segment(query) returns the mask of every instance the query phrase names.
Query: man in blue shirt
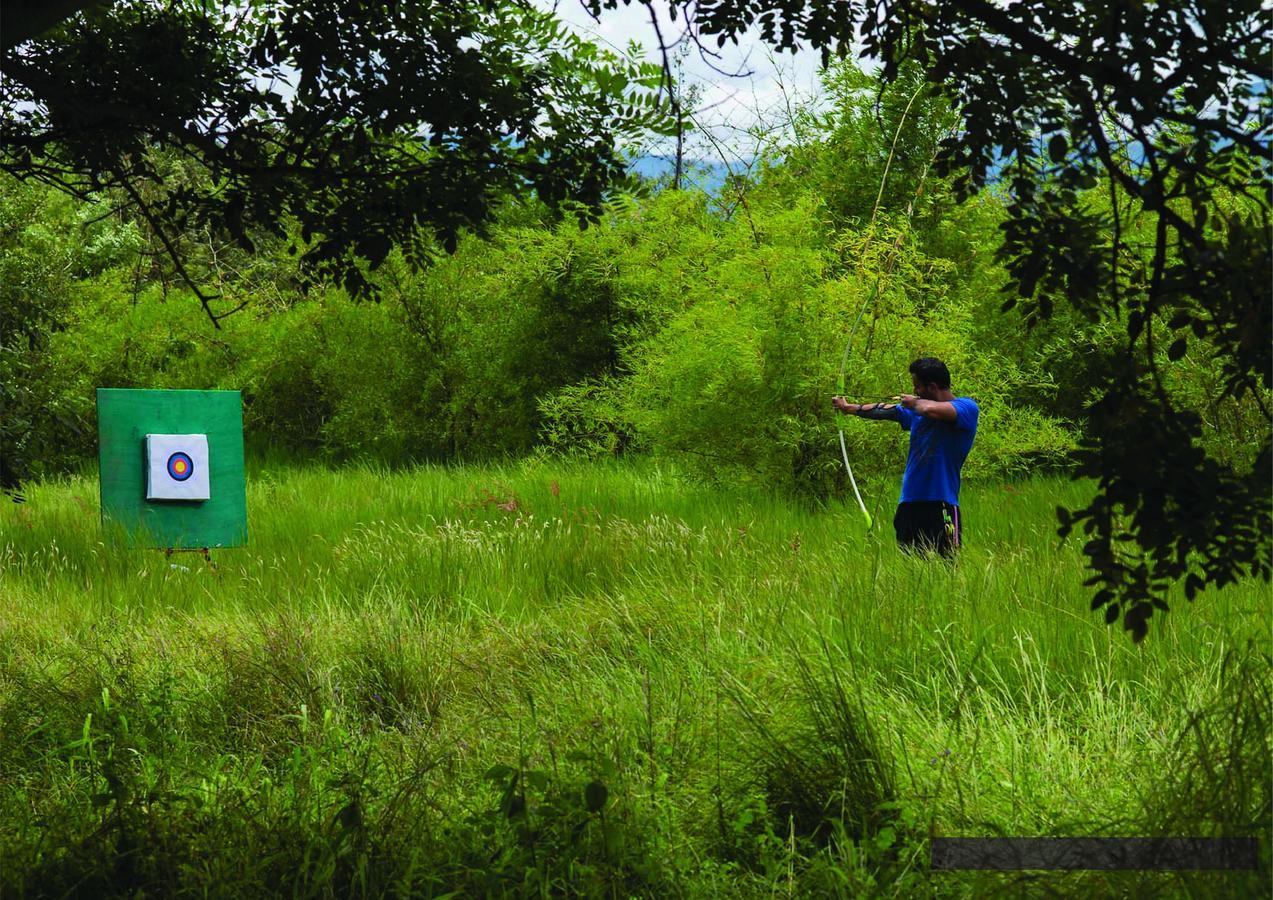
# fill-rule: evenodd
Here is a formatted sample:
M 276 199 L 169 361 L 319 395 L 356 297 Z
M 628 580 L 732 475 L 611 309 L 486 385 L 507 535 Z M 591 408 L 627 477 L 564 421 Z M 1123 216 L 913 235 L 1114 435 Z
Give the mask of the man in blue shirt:
M 894 525 L 899 546 L 904 550 L 926 552 L 935 551 L 950 557 L 962 542 L 962 519 L 958 501 L 961 468 L 974 441 L 980 409 L 972 398 L 955 396 L 950 389 L 950 374 L 945 364 L 936 358 L 920 358 L 909 366 L 915 393 L 904 395 L 898 404 L 854 404 L 836 396 L 832 403 L 840 412 L 870 419 L 896 421 L 910 434 L 909 451 Z

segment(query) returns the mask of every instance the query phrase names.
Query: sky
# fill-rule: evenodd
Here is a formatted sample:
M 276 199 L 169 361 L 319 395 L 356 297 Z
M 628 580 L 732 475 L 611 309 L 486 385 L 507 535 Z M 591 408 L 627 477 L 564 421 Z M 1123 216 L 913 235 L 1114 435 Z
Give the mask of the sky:
M 701 92 L 695 117 L 698 126 L 710 132 L 720 149 L 701 136 L 690 141 L 686 156 L 719 165 L 722 151 L 730 161 L 731 168 L 743 168 L 755 158 L 758 140 L 747 132 L 758 127 L 782 127 L 789 121 L 788 106 L 813 100 L 818 94 L 819 53 L 808 50 L 779 53 L 766 47 L 755 30 L 741 37 L 737 48 L 730 42 L 720 49 L 721 58 L 706 62 L 692 45 L 684 61 L 683 80 L 687 85 L 697 85 Z M 599 21 L 592 19 L 579 0 L 535 0 L 541 7 L 555 10 L 558 17 L 582 36 L 611 51 L 625 51 L 632 40 L 639 42 L 648 61 L 661 63 L 657 36 L 649 18 L 649 9 L 636 3 L 603 12 Z M 669 20 L 665 4 L 656 4 L 663 38 L 669 43 L 682 33 L 683 23 Z M 642 151 L 648 156 L 671 156 L 675 143 L 670 138 Z M 735 78 L 713 70 L 712 65 L 727 73 L 743 72 Z M 708 46 L 715 50 L 713 39 Z

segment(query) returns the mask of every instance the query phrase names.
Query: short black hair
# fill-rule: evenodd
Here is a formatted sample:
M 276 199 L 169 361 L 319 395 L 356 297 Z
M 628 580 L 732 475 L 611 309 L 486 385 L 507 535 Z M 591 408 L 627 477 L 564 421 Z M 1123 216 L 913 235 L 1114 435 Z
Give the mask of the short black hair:
M 949 371 L 945 363 L 938 359 L 929 357 L 915 359 L 909 366 L 909 372 L 919 378 L 921 384 L 934 384 L 940 389 L 949 389 L 951 380 Z

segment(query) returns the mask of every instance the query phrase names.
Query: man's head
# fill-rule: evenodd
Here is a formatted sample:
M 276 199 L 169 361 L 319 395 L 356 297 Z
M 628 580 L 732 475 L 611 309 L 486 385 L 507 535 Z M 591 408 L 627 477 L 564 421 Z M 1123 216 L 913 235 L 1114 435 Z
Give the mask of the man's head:
M 910 364 L 909 369 L 912 379 L 915 395 L 923 399 L 939 399 L 938 395 L 949 390 L 951 381 L 949 371 L 944 363 L 940 359 L 925 357 L 916 360 Z

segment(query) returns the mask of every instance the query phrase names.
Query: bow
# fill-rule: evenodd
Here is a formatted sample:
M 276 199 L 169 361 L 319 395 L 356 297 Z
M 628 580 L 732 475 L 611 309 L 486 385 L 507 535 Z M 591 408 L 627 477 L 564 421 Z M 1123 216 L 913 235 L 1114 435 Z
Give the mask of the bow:
M 846 390 L 845 373 L 848 359 L 855 333 L 869 303 L 878 293 L 878 280 L 876 287 L 859 308 L 858 313 L 852 326 L 842 355 L 838 377 L 837 387 L 839 395 L 843 396 Z M 845 434 L 842 426 L 838 430 L 839 442 L 843 460 L 855 496 L 862 513 L 866 520 L 868 529 L 872 527 L 873 520 L 865 505 L 854 476 L 848 456 Z
M 911 96 L 899 120 L 885 165 L 870 221 L 863 255 L 873 239 L 875 223 L 899 137 L 912 105 L 926 85 L 922 80 Z M 856 331 L 868 306 L 878 296 L 883 277 L 886 273 L 881 271 L 875 281 L 874 287 L 860 306 L 852 326 L 842 355 L 838 378 L 838 392 L 842 397 L 845 392 L 845 373 L 848 359 Z M 873 526 L 873 519 L 866 507 L 855 479 L 848 456 L 844 428 L 839 426 L 838 432 L 842 458 L 856 499 L 869 529 Z M 927 165 L 920 180 L 921 187 L 927 172 Z M 914 202 L 913 197 L 907 211 L 908 215 Z

